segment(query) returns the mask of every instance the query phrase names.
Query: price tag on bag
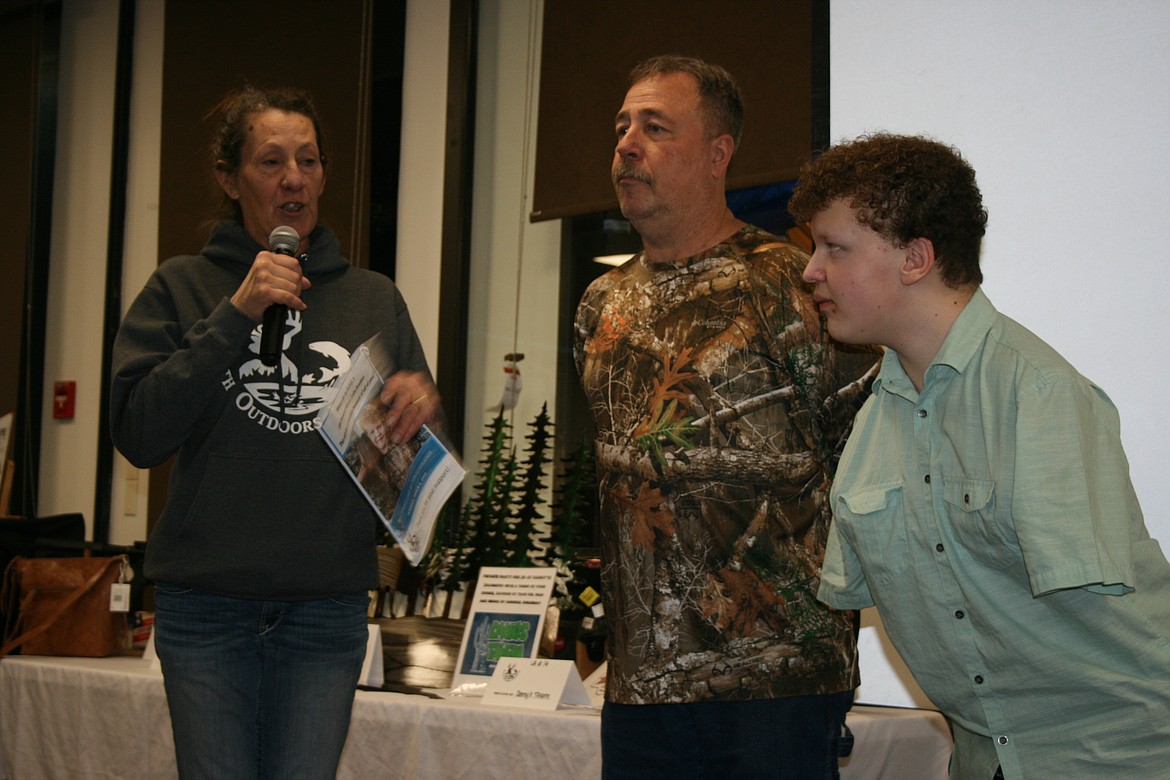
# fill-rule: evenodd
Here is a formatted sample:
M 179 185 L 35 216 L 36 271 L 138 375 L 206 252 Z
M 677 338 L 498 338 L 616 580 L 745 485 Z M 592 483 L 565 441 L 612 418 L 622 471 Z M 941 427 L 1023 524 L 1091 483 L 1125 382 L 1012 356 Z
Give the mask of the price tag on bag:
M 130 585 L 126 583 L 115 583 L 111 585 L 110 596 L 110 612 L 128 612 L 130 601 Z

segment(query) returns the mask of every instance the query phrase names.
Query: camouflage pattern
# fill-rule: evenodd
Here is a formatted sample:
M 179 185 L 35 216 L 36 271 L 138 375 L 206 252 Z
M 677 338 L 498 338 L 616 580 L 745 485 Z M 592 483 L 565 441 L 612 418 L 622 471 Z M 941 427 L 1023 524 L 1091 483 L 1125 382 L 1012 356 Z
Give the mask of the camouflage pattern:
M 609 631 L 607 699 L 624 704 L 756 699 L 837 692 L 856 687 L 856 613 L 830 610 L 814 598 L 831 514 L 827 500 L 830 480 L 853 417 L 869 389 L 878 356 L 873 350 L 842 347 L 828 340 L 801 274 L 808 257 L 800 248 L 748 225 L 727 241 L 681 263 L 651 266 L 639 255 L 592 283 L 577 310 L 574 358 L 599 429 L 596 445 L 601 505 L 604 602 Z

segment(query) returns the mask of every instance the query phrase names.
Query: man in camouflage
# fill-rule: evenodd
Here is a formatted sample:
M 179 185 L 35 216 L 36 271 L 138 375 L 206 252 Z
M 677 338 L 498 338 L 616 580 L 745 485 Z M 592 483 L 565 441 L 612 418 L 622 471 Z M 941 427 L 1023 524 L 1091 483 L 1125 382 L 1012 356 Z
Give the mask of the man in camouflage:
M 597 424 L 596 451 L 600 486 L 605 610 L 610 627 L 606 701 L 602 719 L 603 773 L 606 778 L 765 777 L 822 778 L 836 776 L 836 743 L 856 685 L 856 613 L 830 610 L 814 598 L 831 514 L 826 499 L 837 458 L 878 359 L 871 349 L 846 349 L 828 340 L 801 274 L 808 257 L 799 247 L 736 219 L 727 206 L 723 182 L 742 130 L 743 108 L 738 89 L 724 69 L 690 58 L 656 57 L 635 68 L 618 118 L 612 176 L 623 214 L 643 237 L 643 251 L 590 285 L 577 310 L 574 357 Z

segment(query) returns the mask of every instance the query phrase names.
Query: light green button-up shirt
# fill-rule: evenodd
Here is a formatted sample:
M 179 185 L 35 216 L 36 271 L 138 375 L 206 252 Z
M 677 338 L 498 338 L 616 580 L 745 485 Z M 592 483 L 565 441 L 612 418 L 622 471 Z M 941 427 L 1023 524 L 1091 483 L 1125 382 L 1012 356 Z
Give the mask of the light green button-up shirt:
M 1130 481 L 1117 412 L 1108 397 L 1037 337 L 997 311 L 979 290 L 951 328 L 917 393 L 893 351 L 887 352 L 873 394 L 857 418 L 830 493 L 835 523 L 827 547 L 818 597 L 838 609 L 877 606 L 889 636 L 930 699 L 956 724 L 956 762 L 972 777 L 989 778 L 999 762 L 1006 778 L 1163 778 L 1170 769 L 1170 565 L 1148 531 Z

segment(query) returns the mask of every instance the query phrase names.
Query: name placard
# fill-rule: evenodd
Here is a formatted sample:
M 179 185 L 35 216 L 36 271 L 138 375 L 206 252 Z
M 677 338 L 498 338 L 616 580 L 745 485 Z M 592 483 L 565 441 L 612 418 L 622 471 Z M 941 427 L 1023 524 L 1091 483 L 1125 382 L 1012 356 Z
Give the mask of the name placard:
M 599 710 L 603 707 L 607 676 L 607 662 L 603 662 L 600 666 L 583 681 L 583 685 L 590 700 L 593 706 Z
M 515 659 L 501 659 L 496 666 L 484 692 L 483 704 L 552 711 L 563 705 L 589 706 L 591 702 L 585 690 L 574 663 L 566 659 Z

